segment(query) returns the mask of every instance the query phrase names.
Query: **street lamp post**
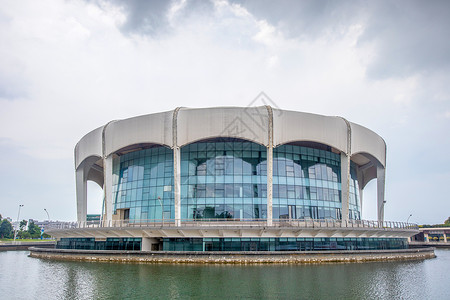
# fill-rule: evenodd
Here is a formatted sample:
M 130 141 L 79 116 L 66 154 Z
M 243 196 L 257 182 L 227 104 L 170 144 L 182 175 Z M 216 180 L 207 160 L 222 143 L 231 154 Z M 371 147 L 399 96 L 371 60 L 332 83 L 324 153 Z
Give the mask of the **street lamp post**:
M 19 227 L 20 223 L 19 219 L 20 217 L 20 213 L 21 207 L 25 206 L 21 204 L 19 206 L 17 221 L 17 227 Z M 13 240 L 15 243 L 17 232 L 17 228 L 15 228 L 14 233 L 14 240 Z
M 44 210 L 47 214 L 48 218 L 48 221 L 50 221 L 50 219 L 48 211 L 44 208 Z
M 410 228 L 409 224 L 409 220 L 412 215 L 411 213 L 407 219 L 407 223 L 406 221 L 407 225 L 406 223 L 407 228 Z M 412 237 L 409 237 L 408 240 L 408 242 L 411 242 L 412 241 Z
M 407 223 L 406 221 L 407 225 L 409 222 L 409 220 L 412 215 L 411 213 L 407 219 Z

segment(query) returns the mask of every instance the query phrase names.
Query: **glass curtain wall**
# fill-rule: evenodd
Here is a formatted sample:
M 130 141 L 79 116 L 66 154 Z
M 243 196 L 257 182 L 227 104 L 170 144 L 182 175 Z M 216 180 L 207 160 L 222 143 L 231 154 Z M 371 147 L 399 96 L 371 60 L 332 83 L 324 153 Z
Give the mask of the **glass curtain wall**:
M 164 251 L 310 251 L 333 250 L 368 250 L 391 249 L 408 249 L 408 239 L 400 238 L 164 238 L 163 245 Z
M 359 186 L 357 178 L 356 165 L 352 162 L 351 161 L 350 168 L 350 172 L 349 193 L 349 219 L 359 220 L 361 219 L 360 204 Z
M 265 219 L 267 208 L 267 175 L 266 148 L 256 143 L 235 139 L 215 139 L 206 141 L 192 143 L 181 148 L 181 218 L 190 220 L 213 219 L 233 219 L 246 220 Z
M 182 147 L 180 151 L 181 183 L 181 218 L 190 220 L 205 219 L 233 219 L 246 220 L 267 219 L 267 152 L 265 147 L 252 142 L 235 139 L 213 139 L 194 143 Z M 294 145 L 281 145 L 273 150 L 273 219 L 341 219 L 341 188 L 340 155 L 329 151 Z M 113 205 L 115 214 L 122 210 L 126 219 L 132 222 L 139 220 L 151 220 L 174 219 L 173 166 L 173 151 L 163 146 L 155 146 L 150 148 L 123 154 L 113 160 Z M 356 166 L 351 162 L 349 208 L 350 219 L 360 219 L 359 188 L 356 173 Z
M 341 170 L 340 155 L 330 151 L 317 149 L 295 145 L 282 145 L 274 149 L 273 154 L 273 219 L 341 219 L 341 211 L 342 207 L 341 194 Z M 350 202 L 352 211 L 351 218 L 359 218 L 359 206 L 357 205 L 359 197 L 359 192 L 357 188 L 356 176 L 355 171 L 352 176 L 351 187 L 352 189 Z
M 161 221 L 163 219 L 174 219 L 173 167 L 173 151 L 163 146 L 157 146 L 147 149 L 136 151 L 121 155 L 113 160 L 113 196 L 112 198 L 115 215 L 120 209 L 124 211 L 125 218 L 131 222 L 139 220 Z
M 141 246 L 142 238 L 107 238 L 106 241 L 96 241 L 95 238 L 62 238 L 57 242 L 56 247 L 58 249 L 71 249 L 94 250 L 141 250 Z

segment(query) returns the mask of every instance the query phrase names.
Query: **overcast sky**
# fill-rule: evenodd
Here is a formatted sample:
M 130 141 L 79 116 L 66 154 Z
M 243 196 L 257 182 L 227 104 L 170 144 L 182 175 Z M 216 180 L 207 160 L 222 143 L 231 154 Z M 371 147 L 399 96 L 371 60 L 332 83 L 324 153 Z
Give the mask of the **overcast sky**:
M 46 219 L 45 207 L 53 220 L 76 220 L 73 150 L 80 137 L 111 120 L 170 110 L 176 107 L 246 106 L 263 90 L 280 108 L 333 116 L 337 115 L 372 129 L 385 139 L 388 147 L 385 220 L 405 221 L 412 214 L 410 221 L 418 223 L 441 223 L 450 216 L 450 1 L 151 1 L 92 1 L 0 0 L 0 214 L 16 219 L 19 204 L 24 204 L 20 218 Z M 376 219 L 376 179 L 364 189 L 363 219 Z M 89 184 L 88 213 L 101 213 L 101 189 L 94 184 Z

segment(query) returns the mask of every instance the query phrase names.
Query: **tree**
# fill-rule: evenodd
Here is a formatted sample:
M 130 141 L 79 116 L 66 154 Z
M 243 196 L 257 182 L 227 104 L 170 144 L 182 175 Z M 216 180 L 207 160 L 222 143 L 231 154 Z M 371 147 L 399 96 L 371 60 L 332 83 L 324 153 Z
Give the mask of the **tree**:
M 28 224 L 28 231 L 32 238 L 39 238 L 40 236 L 40 231 L 41 231 L 40 227 L 36 225 L 33 221 L 30 221 Z
M 22 220 L 21 222 L 20 220 L 19 230 L 22 231 L 24 230 L 25 229 L 23 228 L 27 226 L 27 222 L 26 220 Z
M 31 237 L 31 236 L 28 231 L 24 231 L 20 233 L 20 237 L 23 239 L 30 239 Z
M 0 237 L 3 238 L 11 238 L 13 234 L 13 229 L 12 225 L 7 219 L 3 219 L 0 224 Z
M 450 226 L 450 217 L 448 217 L 444 222 L 444 224 L 449 224 Z

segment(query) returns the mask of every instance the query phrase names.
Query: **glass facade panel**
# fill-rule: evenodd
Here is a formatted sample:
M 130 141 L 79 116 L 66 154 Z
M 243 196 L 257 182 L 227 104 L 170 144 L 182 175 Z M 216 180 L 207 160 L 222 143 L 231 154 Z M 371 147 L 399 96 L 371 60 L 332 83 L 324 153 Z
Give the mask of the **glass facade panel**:
M 311 251 L 334 250 L 369 250 L 392 249 L 408 249 L 408 244 L 407 239 L 401 238 L 165 238 L 163 241 L 163 250 L 166 251 Z
M 303 219 L 307 218 L 318 219 L 341 219 L 342 202 L 341 197 L 341 171 L 340 154 L 335 153 L 330 150 L 322 150 L 295 145 L 281 145 L 273 150 L 273 219 Z M 350 195 L 349 204 L 349 215 L 350 219 L 360 219 L 359 191 L 356 174 L 356 169 L 352 161 L 351 166 Z
M 350 170 L 349 195 L 349 215 L 350 219 L 354 219 L 359 220 L 361 219 L 360 204 L 359 185 L 357 180 L 356 165 L 352 162 L 351 161 Z
M 241 219 L 250 220 L 266 218 L 267 202 L 267 183 L 266 179 L 267 173 L 266 148 L 254 143 L 233 139 L 216 139 L 209 142 L 199 142 L 187 145 L 181 148 L 181 219 L 195 220 L 200 219 Z
M 141 238 L 108 238 L 104 241 L 96 241 L 95 238 L 62 238 L 57 242 L 56 249 L 72 249 L 95 250 L 141 250 Z
M 113 160 L 113 193 L 112 198 L 115 215 L 118 210 L 124 210 L 124 218 L 132 222 L 139 220 L 151 220 L 174 219 L 173 169 L 173 153 L 171 149 L 161 146 L 149 148 L 124 154 Z
M 207 142 L 198 142 L 181 147 L 180 154 L 181 219 L 193 220 L 198 219 L 239 219 L 246 220 L 267 219 L 267 171 L 266 148 L 255 143 L 234 139 L 215 139 Z M 340 155 L 329 151 L 294 145 L 281 145 L 273 150 L 273 219 L 340 219 L 342 207 L 341 194 Z M 123 210 L 123 218 L 133 222 L 137 220 L 148 220 L 159 221 L 163 219 L 174 219 L 173 166 L 173 153 L 171 149 L 161 146 L 157 146 L 124 154 L 113 160 L 113 201 L 114 213 Z M 352 161 L 350 169 L 349 218 L 361 219 L 359 189 L 356 173 L 356 167 Z

